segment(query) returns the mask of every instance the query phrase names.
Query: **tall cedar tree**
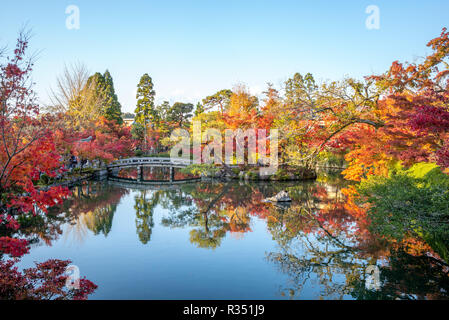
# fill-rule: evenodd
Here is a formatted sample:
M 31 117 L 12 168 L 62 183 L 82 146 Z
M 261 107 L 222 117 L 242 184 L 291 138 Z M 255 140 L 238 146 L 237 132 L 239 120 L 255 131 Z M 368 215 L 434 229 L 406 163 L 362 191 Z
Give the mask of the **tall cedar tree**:
M 136 97 L 137 101 L 137 105 L 135 111 L 135 122 L 139 123 L 145 127 L 145 124 L 151 123 L 154 124 L 157 120 L 154 102 L 155 97 L 155 93 L 151 77 L 146 73 L 141 77 L 138 87 Z
M 121 105 L 119 102 L 114 88 L 112 76 L 110 74 L 108 70 L 106 70 L 103 76 L 104 80 L 105 87 L 104 85 L 105 103 L 103 109 L 103 114 L 107 120 L 116 120 L 118 124 L 122 124 L 123 122 L 121 110 Z

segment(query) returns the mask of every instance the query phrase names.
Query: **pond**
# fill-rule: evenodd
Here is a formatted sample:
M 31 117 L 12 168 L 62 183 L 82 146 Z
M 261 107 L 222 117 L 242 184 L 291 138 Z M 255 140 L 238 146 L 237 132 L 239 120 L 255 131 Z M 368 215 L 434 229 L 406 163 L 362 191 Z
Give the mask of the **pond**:
M 358 218 L 357 213 L 349 207 L 341 190 L 347 185 L 337 174 L 320 177 L 317 181 L 288 183 L 272 182 L 198 182 L 160 188 L 153 186 L 142 187 L 115 182 L 87 182 L 73 189 L 73 195 L 64 205 L 52 209 L 44 224 L 33 229 L 34 240 L 29 254 L 22 258 L 20 267 L 31 267 L 34 261 L 43 261 L 51 258 L 72 260 L 82 275 L 97 284 L 98 288 L 89 299 L 399 299 L 446 299 L 449 294 L 448 268 L 426 244 L 412 238 L 406 247 L 373 236 L 368 230 L 366 221 Z M 282 190 L 287 190 L 293 199 L 291 204 L 281 206 L 262 201 Z

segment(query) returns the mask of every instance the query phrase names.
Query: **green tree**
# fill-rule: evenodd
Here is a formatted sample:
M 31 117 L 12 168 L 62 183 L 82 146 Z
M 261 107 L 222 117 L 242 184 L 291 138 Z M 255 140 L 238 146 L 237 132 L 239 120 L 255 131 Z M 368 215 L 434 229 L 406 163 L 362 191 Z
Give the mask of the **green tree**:
M 164 102 L 156 107 L 156 113 L 161 124 L 170 120 L 168 118 L 169 116 L 171 107 L 169 101 L 164 101 Z
M 116 122 L 122 125 L 123 121 L 121 114 L 121 106 L 115 93 L 112 77 L 107 69 L 104 74 L 97 72 L 93 75 L 89 77 L 83 90 L 80 94 L 83 98 L 84 102 L 78 110 L 85 117 L 87 117 L 92 120 L 96 120 L 100 116 L 104 116 L 106 119 L 118 121 Z M 76 103 L 72 103 L 72 110 L 78 105 Z M 90 98 L 86 100 L 86 96 Z M 81 101 L 80 98 L 77 99 Z
M 308 73 L 304 76 L 299 73 L 295 73 L 293 77 L 289 79 L 285 82 L 285 94 L 287 106 L 290 108 L 294 107 L 299 108 L 304 112 L 313 112 L 313 108 L 317 105 L 318 86 L 316 83 L 312 74 Z
M 120 124 L 124 123 L 123 122 L 121 110 L 121 105 L 119 102 L 114 88 L 112 76 L 110 74 L 108 70 L 106 70 L 103 76 L 104 86 L 102 89 L 105 98 L 103 108 L 101 113 L 109 120 L 116 120 Z
M 223 89 L 225 90 L 221 90 L 210 96 L 208 96 L 202 101 L 204 108 L 204 110 L 209 110 L 213 108 L 218 106 L 222 115 L 227 110 L 229 106 L 230 100 L 231 94 L 232 96 L 232 91 L 228 89 Z
M 179 124 L 179 127 L 183 127 L 185 126 L 187 121 L 192 117 L 193 105 L 194 104 L 189 103 L 175 102 L 169 111 L 168 118 L 169 121 L 172 122 Z
M 145 128 L 150 121 L 153 125 L 156 121 L 156 115 L 157 115 L 154 104 L 155 95 L 155 91 L 153 87 L 153 83 L 151 78 L 146 72 L 141 78 L 137 88 L 137 92 L 136 96 L 137 100 L 137 105 L 135 111 L 135 122 L 142 124 Z
M 134 113 L 128 112 L 124 113 L 122 113 L 122 118 L 125 119 L 134 119 L 135 117 Z
M 195 118 L 196 117 L 201 114 L 205 112 L 204 106 L 199 102 L 198 102 L 195 109 L 194 114 Z
M 145 136 L 145 129 L 143 125 L 139 123 L 135 122 L 134 122 L 131 128 L 131 132 L 133 139 L 137 140 L 142 142 L 144 140 Z M 140 148 L 143 148 L 141 147 L 143 146 L 139 145 Z
M 153 227 L 154 227 L 153 215 L 154 207 L 158 204 L 161 192 L 155 192 L 150 199 L 147 199 L 147 191 L 143 189 L 135 198 L 135 204 L 134 208 L 136 212 L 136 231 L 140 240 L 142 244 L 146 244 L 150 241 Z
M 409 169 L 400 168 L 392 172 L 389 177 L 372 176 L 359 185 L 358 189 L 362 197 L 360 201 L 364 203 L 368 202 L 370 206 L 368 213 L 371 223 L 370 229 L 376 234 L 388 239 L 395 239 L 399 241 L 408 236 L 419 237 L 431 242 L 433 249 L 444 259 L 449 260 L 449 252 L 447 244 L 449 243 L 449 178 L 437 165 L 430 163 L 417 163 Z

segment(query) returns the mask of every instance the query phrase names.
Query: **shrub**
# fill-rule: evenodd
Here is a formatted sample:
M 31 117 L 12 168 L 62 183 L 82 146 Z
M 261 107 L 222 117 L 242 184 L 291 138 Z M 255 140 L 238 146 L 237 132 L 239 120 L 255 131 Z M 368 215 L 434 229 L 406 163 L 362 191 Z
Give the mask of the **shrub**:
M 371 230 L 387 237 L 399 239 L 411 234 L 415 236 L 438 238 L 449 240 L 449 176 L 443 173 L 439 167 L 433 164 L 425 163 L 420 163 L 407 170 L 399 168 L 388 177 L 371 177 L 360 184 L 358 188 L 363 200 L 371 204 L 367 214 L 372 221 Z
M 52 184 L 50 183 L 54 180 L 46 174 L 42 174 L 39 179 L 38 182 L 39 185 L 47 185 Z
M 142 154 L 144 154 L 142 150 L 135 150 L 135 153 L 134 151 L 135 156 L 140 157 L 144 155 Z

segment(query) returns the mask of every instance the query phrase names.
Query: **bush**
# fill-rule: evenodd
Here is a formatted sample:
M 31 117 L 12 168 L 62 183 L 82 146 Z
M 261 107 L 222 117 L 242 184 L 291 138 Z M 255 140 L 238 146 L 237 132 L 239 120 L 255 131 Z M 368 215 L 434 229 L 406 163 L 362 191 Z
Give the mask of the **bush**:
M 258 171 L 249 171 L 248 174 L 248 178 L 252 180 L 256 180 L 259 178 L 259 174 Z
M 236 175 L 239 175 L 240 171 L 240 169 L 238 168 L 231 168 L 232 172 Z
M 213 164 L 193 164 L 181 169 L 180 168 L 180 172 L 186 174 L 198 175 L 197 176 L 204 174 L 202 175 L 214 176 L 217 172 L 221 171 L 219 170 L 221 169 Z
M 42 174 L 39 179 L 38 182 L 39 185 L 50 185 L 52 182 L 53 180 L 54 179 L 45 174 Z
M 384 236 L 399 239 L 411 234 L 425 238 L 429 237 L 449 240 L 449 177 L 441 171 L 439 167 L 433 164 L 419 163 L 408 170 L 398 169 L 388 177 L 372 177 L 360 184 L 358 188 L 363 200 L 367 201 L 370 205 L 368 212 L 369 217 L 372 221 L 371 230 Z
M 170 154 L 166 152 L 162 152 L 160 153 L 148 155 L 145 156 L 147 157 L 161 157 L 170 158 Z
M 135 150 L 135 153 L 134 151 L 135 156 L 140 157 L 144 155 L 142 154 L 144 154 L 142 150 Z
M 273 176 L 275 180 L 288 180 L 289 178 L 288 171 L 286 169 L 280 168 L 279 168 Z

